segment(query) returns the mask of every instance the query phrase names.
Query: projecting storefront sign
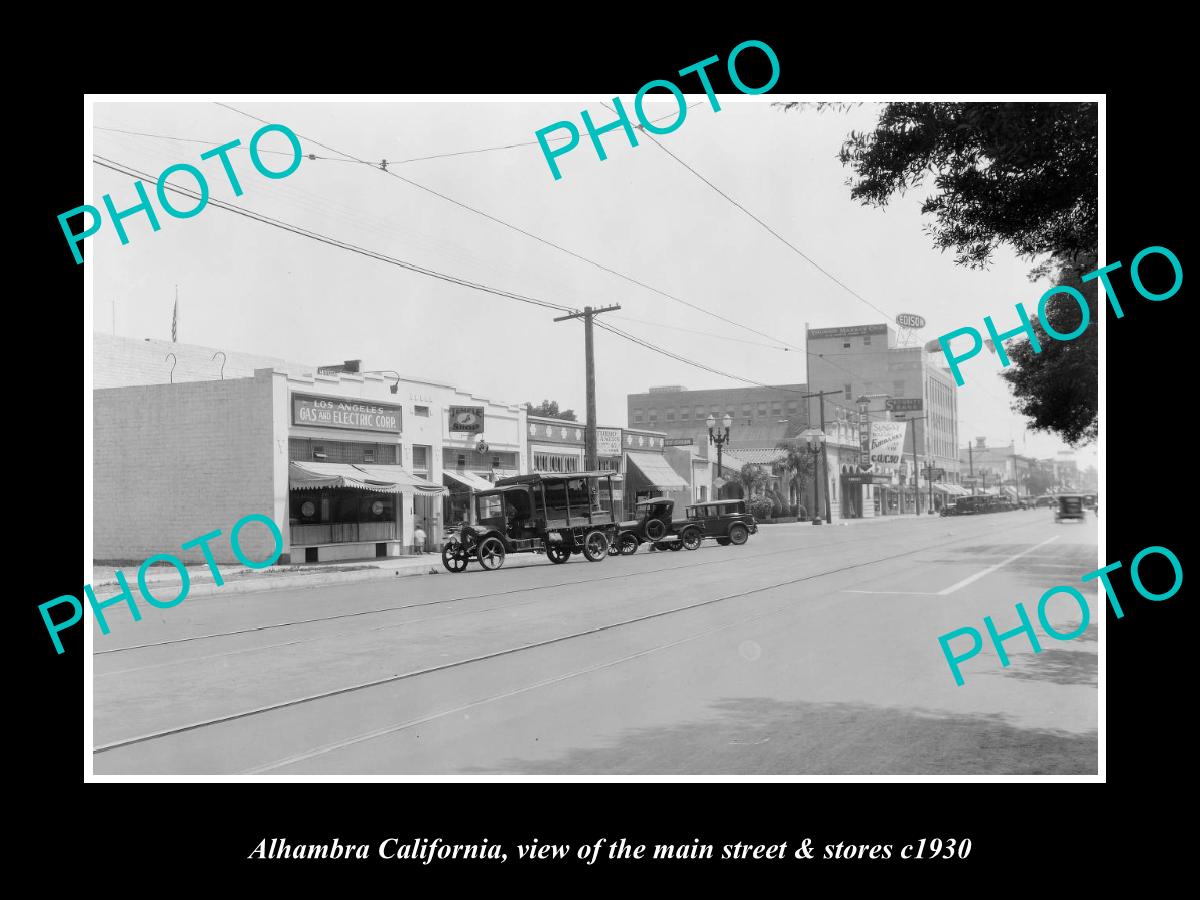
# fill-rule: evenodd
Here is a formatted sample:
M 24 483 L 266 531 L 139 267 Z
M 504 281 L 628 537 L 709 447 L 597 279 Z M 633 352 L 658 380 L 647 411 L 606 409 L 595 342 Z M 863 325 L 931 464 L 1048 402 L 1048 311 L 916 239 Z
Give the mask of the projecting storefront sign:
M 891 484 L 892 480 L 890 476 L 886 475 L 867 473 L 858 473 L 856 474 L 847 474 L 842 476 L 845 483 L 850 485 L 871 484 Z
M 474 434 L 483 432 L 485 411 L 483 407 L 450 406 L 448 411 L 449 419 L 449 432 Z
M 622 434 L 621 429 L 596 428 L 596 451 L 598 456 L 620 456 L 622 452 Z
M 901 461 L 907 424 L 903 422 L 873 422 L 870 426 L 871 437 L 870 454 L 870 462 L 884 465 L 895 465 Z
M 921 411 L 923 408 L 923 400 L 920 398 L 894 398 L 885 400 L 885 409 L 892 411 Z
M 389 404 L 368 403 L 357 400 L 297 394 L 292 393 L 293 425 L 312 426 L 397 434 L 401 431 L 402 407 Z
M 690 446 L 694 445 L 694 438 L 669 438 L 665 439 L 664 444 L 666 446 Z

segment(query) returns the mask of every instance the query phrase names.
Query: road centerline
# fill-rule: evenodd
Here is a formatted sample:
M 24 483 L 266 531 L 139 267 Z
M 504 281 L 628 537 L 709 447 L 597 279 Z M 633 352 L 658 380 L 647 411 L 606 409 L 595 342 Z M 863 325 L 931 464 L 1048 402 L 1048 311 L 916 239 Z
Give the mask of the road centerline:
M 954 584 L 936 593 L 941 596 L 950 595 L 1001 568 L 1009 563 L 1038 549 L 1058 539 L 1058 534 L 1025 550 L 1013 555 Z

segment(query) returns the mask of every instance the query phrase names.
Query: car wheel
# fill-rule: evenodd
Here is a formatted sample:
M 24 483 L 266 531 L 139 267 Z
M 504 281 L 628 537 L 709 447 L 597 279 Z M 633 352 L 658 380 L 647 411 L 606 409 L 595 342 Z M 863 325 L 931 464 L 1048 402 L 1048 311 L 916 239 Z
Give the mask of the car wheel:
M 590 562 L 597 562 L 605 558 L 608 553 L 608 539 L 604 532 L 599 530 L 594 530 L 587 533 L 584 538 L 582 551 L 585 558 Z
M 719 546 L 727 546 L 731 543 L 728 538 L 717 538 L 716 541 Z
M 652 541 L 657 541 L 666 535 L 668 529 L 666 524 L 661 519 L 651 519 L 645 523 L 644 532 L 647 538 Z
M 632 555 L 636 553 L 639 547 L 639 541 L 636 535 L 627 532 L 620 537 L 619 546 L 621 555 Z
M 552 545 L 547 548 L 546 554 L 552 563 L 559 564 L 567 562 L 571 555 L 571 551 L 567 548 L 560 545 Z
M 681 540 L 677 539 L 677 540 L 668 544 L 670 551 L 678 551 L 682 549 L 683 545 Z
M 488 537 L 480 545 L 478 551 L 479 562 L 484 569 L 493 570 L 500 568 L 505 561 L 506 551 L 501 541 L 495 537 Z
M 652 544 L 653 549 L 657 551 L 663 552 L 667 550 L 669 546 L 667 543 L 659 541 Z
M 702 543 L 702 535 L 699 530 L 693 528 L 685 531 L 681 538 L 684 548 L 690 551 L 698 549 Z
M 745 544 L 748 539 L 748 530 L 744 524 L 736 523 L 730 527 L 728 534 L 728 538 L 731 543 L 739 546 Z
M 468 555 L 460 543 L 455 542 L 447 545 L 443 548 L 442 557 L 444 567 L 451 573 L 460 573 L 466 569 L 469 561 Z

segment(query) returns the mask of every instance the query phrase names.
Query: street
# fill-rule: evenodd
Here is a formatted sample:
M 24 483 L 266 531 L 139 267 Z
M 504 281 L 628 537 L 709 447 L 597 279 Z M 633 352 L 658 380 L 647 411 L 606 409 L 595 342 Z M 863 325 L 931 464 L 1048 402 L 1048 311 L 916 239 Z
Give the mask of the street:
M 846 526 L 766 525 L 742 547 L 705 544 L 698 551 L 639 553 L 590 564 L 578 556 L 558 567 L 539 557 L 511 556 L 509 565 L 490 573 L 473 564 L 464 572 L 190 598 L 173 610 L 142 607 L 144 620 L 135 624 L 114 606 L 111 634 L 94 639 L 94 758 L 96 775 L 495 775 L 1084 774 L 1097 772 L 1097 614 L 1094 584 L 1082 590 L 1092 605 L 1091 625 L 1080 639 L 1056 642 L 1037 629 L 1044 651 L 1035 655 L 1024 635 L 1005 643 L 1013 665 L 1003 668 L 981 622 L 989 614 L 1001 633 L 1019 624 L 1013 604 L 1022 600 L 1036 626 L 1036 602 L 1045 590 L 1098 568 L 1095 519 L 1058 525 L 1046 509 L 954 518 L 894 518 Z M 957 687 L 936 638 L 966 625 L 985 633 L 983 652 L 961 665 L 966 684 Z M 1060 597 L 1048 607 L 1049 621 L 1063 633 L 1080 621 L 1076 606 Z

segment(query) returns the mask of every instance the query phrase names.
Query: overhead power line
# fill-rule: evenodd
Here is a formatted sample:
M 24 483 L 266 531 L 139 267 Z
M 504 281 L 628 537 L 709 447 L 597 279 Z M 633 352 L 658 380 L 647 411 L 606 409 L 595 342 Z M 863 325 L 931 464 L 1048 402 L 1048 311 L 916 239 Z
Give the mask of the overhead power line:
M 209 196 L 208 203 L 218 208 L 285 231 L 424 275 L 512 300 L 574 314 L 578 309 L 472 281 L 412 263 L 261 214 Z M 723 371 L 654 345 L 602 322 L 596 322 L 597 327 L 601 327 L 624 339 L 683 363 L 734 380 L 765 387 L 797 393 L 802 393 Z M 154 176 L 122 163 L 96 155 L 93 160 L 95 164 L 132 178 L 154 181 Z M 198 192 L 166 182 L 165 189 L 197 201 L 202 198 Z
M 209 196 L 208 203 L 219 208 L 289 232 L 403 268 L 413 272 L 498 296 L 545 308 L 561 311 L 574 312 L 571 307 L 496 288 L 421 266 L 309 230 L 244 208 Z M 118 162 L 95 155 L 93 163 L 128 176 L 154 182 L 154 176 Z M 197 192 L 165 182 L 161 187 L 198 201 L 202 196 Z
M 483 284 L 415 264 L 258 213 L 209 196 L 208 203 L 218 208 L 285 231 L 402 268 L 423 275 L 504 298 L 563 312 L 576 313 L 578 309 Z M 728 379 L 787 393 L 793 393 L 807 396 L 809 392 L 767 383 L 721 370 L 660 347 L 602 321 L 596 321 L 595 325 L 625 340 L 684 364 Z M 128 177 L 154 181 L 154 176 L 127 165 L 94 154 L 94 163 Z M 197 201 L 202 198 L 198 192 L 165 182 L 163 188 Z M 828 399 L 833 406 L 855 412 Z M 825 360 L 831 364 L 850 373 L 837 363 Z M 879 386 L 880 382 L 865 382 Z
M 815 268 L 822 274 L 856 298 L 891 321 L 894 317 L 867 299 L 829 272 L 808 255 L 736 200 L 730 196 L 669 150 L 645 128 L 638 126 L 639 130 L 664 152 L 727 201 L 753 220 L 769 233 Z M 615 113 L 612 107 L 607 104 L 602 104 L 607 108 Z
M 352 160 L 369 165 L 411 186 L 561 252 L 637 286 L 724 322 L 760 336 L 785 343 L 789 349 L 800 350 L 797 346 L 782 341 L 776 336 L 745 325 L 625 274 L 592 259 L 440 192 L 414 181 L 388 169 L 381 169 L 379 165 L 344 152 L 297 132 L 298 136 L 323 148 Z M 216 103 L 221 107 L 261 122 L 266 120 L 223 103 Z
M 537 146 L 539 142 L 535 140 L 477 149 L 451 152 L 387 161 L 388 166 L 416 162 L 518 148 L 528 146 Z M 228 142 L 199 139 L 94 125 L 94 130 L 165 140 L 195 143 L 217 146 Z M 351 158 L 306 154 L 308 159 L 359 164 L 364 164 L 374 167 L 379 167 L 379 163 Z M 284 155 L 291 156 L 291 151 L 279 151 L 259 149 L 260 154 Z M 651 120 L 651 123 L 677 117 L 677 112 Z M 566 137 L 549 137 L 546 142 L 560 142 L 569 139 Z M 216 104 L 236 112 L 243 112 L 227 105 Z M 696 102 L 687 108 L 692 108 L 701 104 Z M 243 146 L 235 149 L 248 149 Z

